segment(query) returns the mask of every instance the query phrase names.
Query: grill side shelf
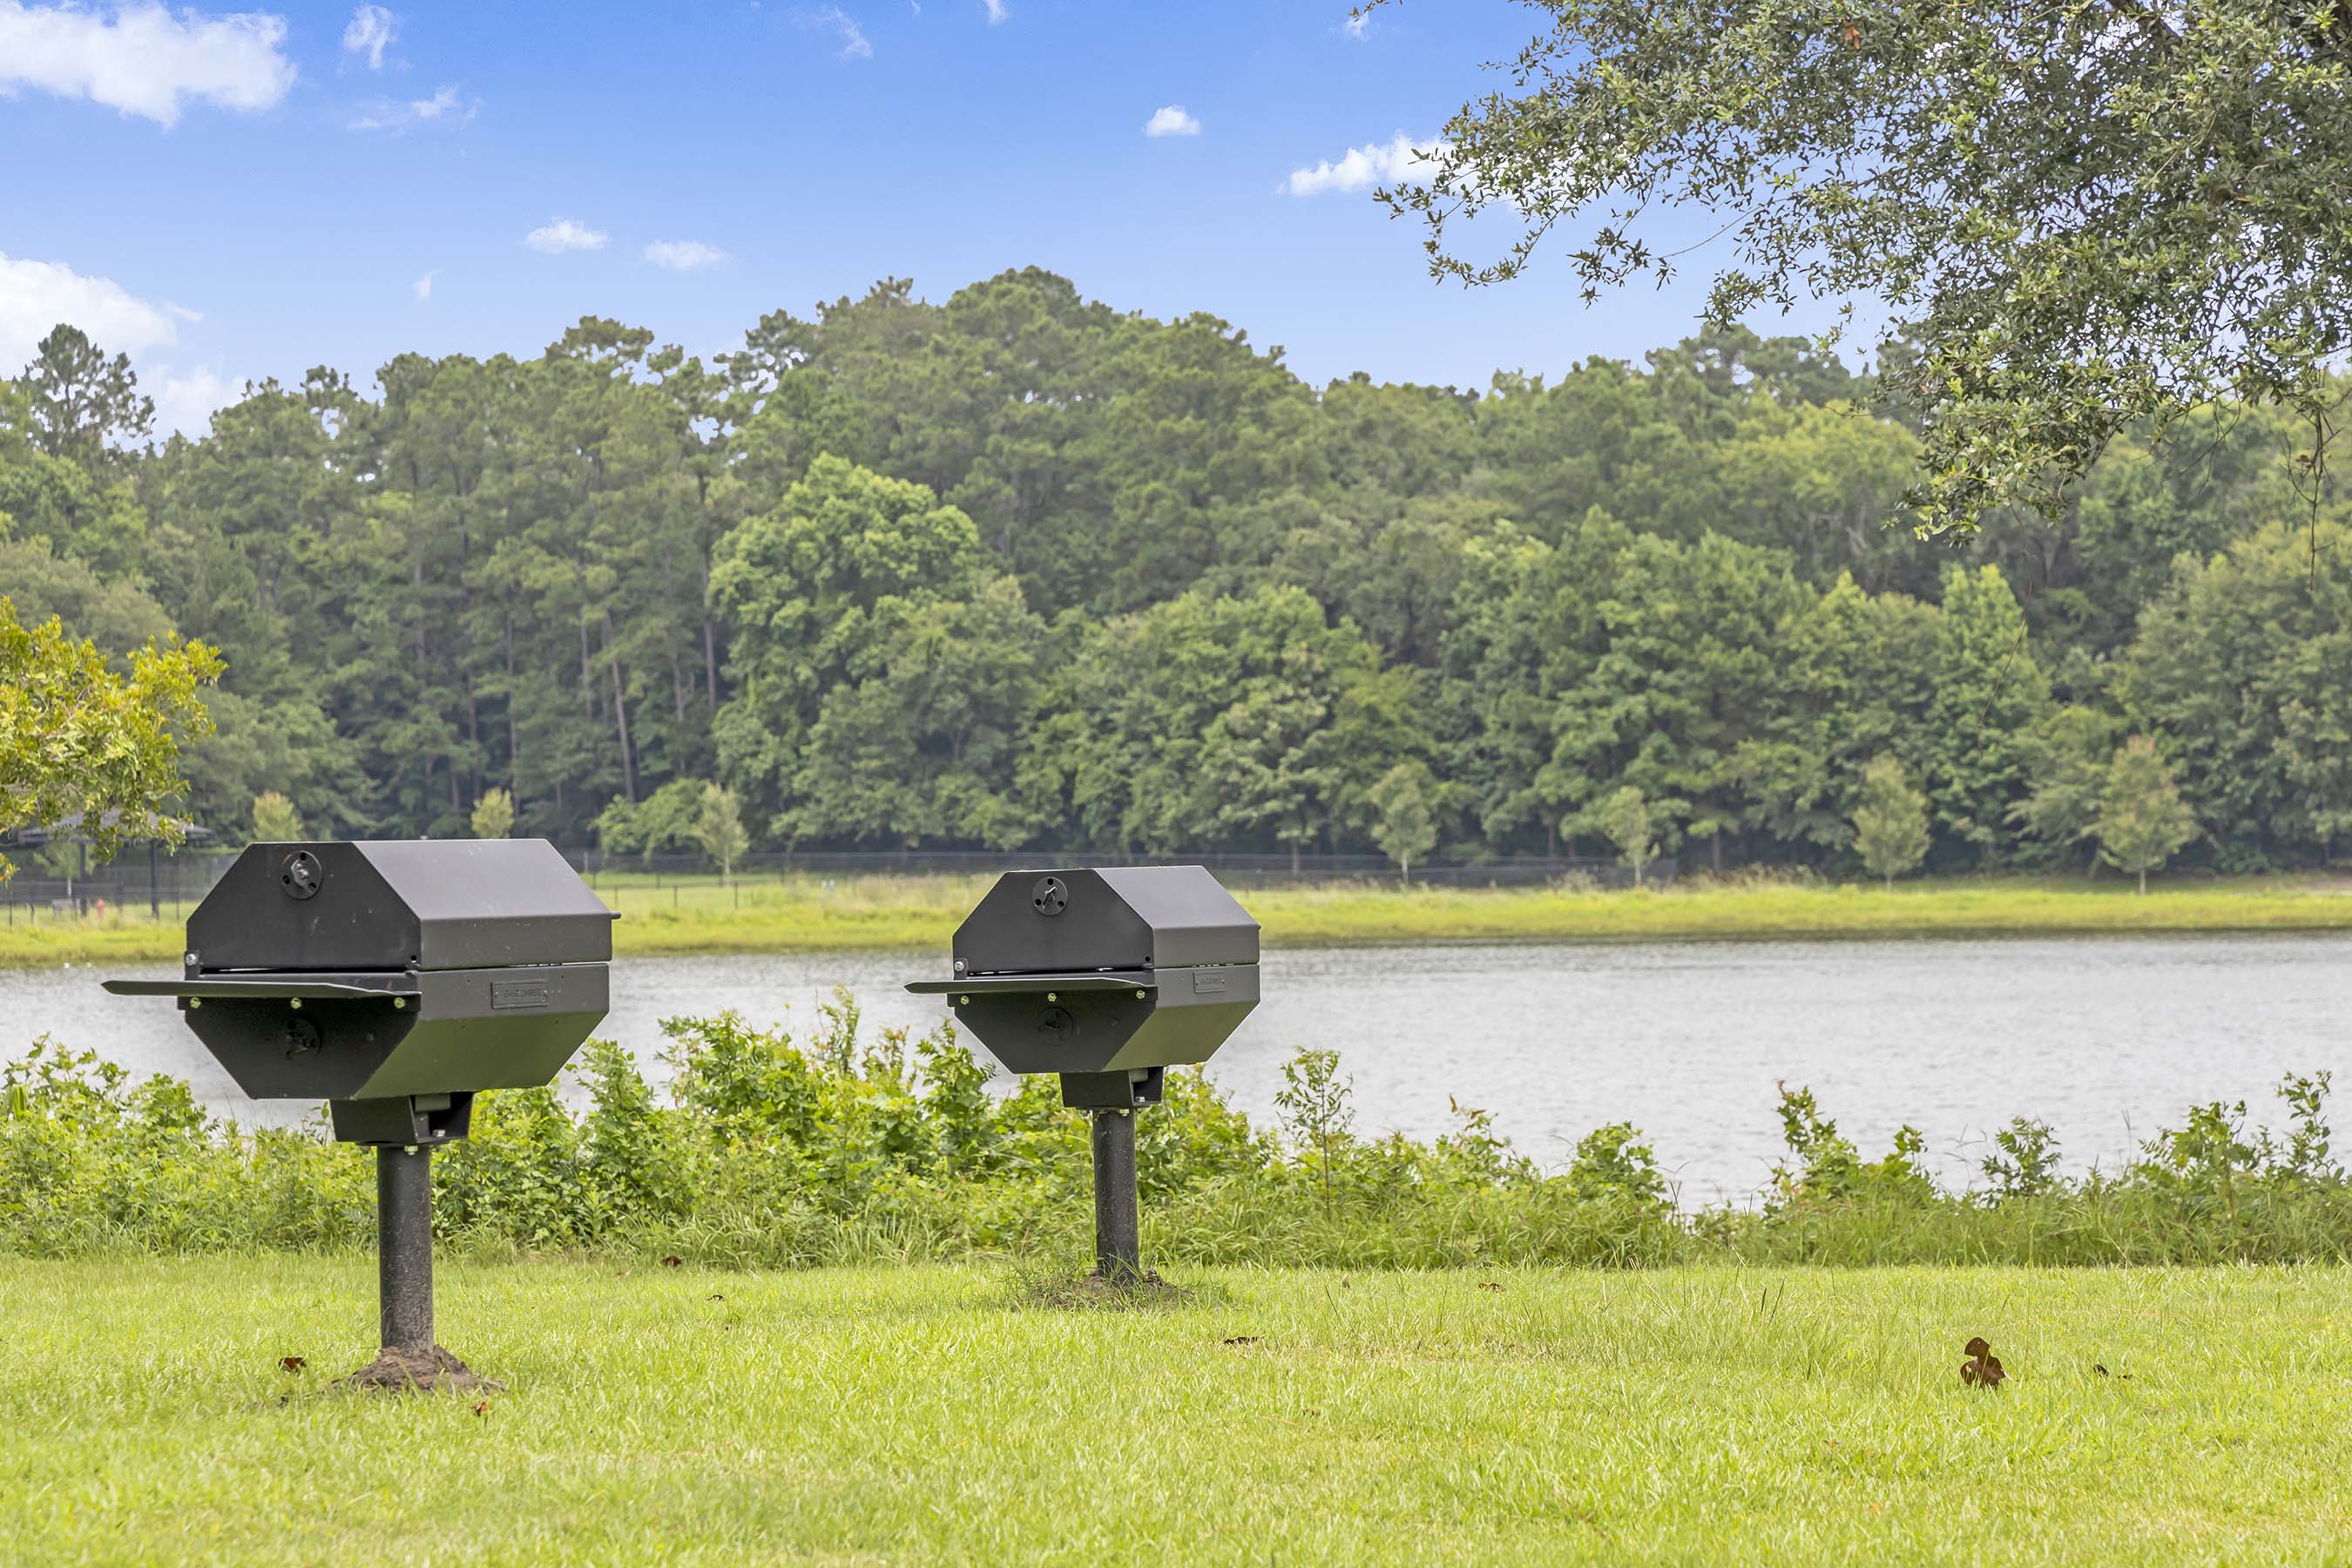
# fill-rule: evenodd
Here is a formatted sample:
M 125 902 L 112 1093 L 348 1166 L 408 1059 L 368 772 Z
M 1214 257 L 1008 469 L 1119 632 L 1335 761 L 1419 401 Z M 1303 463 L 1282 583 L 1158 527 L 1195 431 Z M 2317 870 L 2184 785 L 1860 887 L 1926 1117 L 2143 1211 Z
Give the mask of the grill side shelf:
M 111 980 L 101 983 L 107 992 L 121 995 L 156 995 L 226 999 L 335 999 L 419 996 L 420 991 L 414 978 L 404 975 L 365 984 L 262 976 L 165 981 Z
M 1151 972 L 1088 972 L 1058 973 L 980 975 L 953 980 L 916 982 L 907 984 L 907 992 L 919 994 L 1023 994 L 1058 992 L 1158 990 L 1159 982 Z

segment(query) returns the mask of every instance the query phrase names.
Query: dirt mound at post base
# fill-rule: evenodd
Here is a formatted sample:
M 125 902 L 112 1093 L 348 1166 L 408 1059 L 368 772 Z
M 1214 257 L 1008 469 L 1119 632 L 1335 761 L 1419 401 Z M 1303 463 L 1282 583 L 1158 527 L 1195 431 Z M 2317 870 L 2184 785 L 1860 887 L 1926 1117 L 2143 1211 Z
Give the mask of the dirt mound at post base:
M 413 1390 L 425 1392 L 504 1391 L 504 1384 L 477 1375 L 463 1363 L 436 1343 L 428 1350 L 400 1350 L 385 1347 L 373 1363 L 337 1381 L 336 1386 L 361 1392 L 399 1393 Z
M 1181 1306 L 1194 1300 L 1195 1290 L 1164 1282 L 1155 1271 L 1113 1277 L 1097 1270 L 1076 1277 L 1054 1276 L 1023 1281 L 1016 1289 L 1016 1304 L 1027 1307 L 1063 1310 L 1131 1310 Z

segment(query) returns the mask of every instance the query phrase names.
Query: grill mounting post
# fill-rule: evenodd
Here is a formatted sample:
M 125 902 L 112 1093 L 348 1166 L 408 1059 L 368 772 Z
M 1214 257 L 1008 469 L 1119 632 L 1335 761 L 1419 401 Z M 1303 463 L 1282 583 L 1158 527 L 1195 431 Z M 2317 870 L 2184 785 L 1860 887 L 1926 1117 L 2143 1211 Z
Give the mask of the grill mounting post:
M 1097 1275 L 1108 1283 L 1130 1284 L 1141 1279 L 1135 1114 L 1132 1110 L 1100 1109 L 1090 1112 L 1096 1225 Z
M 410 1147 L 387 1144 L 377 1147 L 381 1347 L 388 1351 L 429 1354 L 435 1346 L 433 1291 L 430 1146 Z

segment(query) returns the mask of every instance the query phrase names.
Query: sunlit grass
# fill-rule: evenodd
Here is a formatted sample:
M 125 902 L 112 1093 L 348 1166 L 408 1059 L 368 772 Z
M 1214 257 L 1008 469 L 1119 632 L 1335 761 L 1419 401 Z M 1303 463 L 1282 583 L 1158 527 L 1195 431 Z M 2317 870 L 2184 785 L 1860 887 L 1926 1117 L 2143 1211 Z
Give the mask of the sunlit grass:
M 440 1337 L 511 1390 L 488 1399 L 348 1397 L 327 1385 L 372 1352 L 373 1268 L 362 1258 L 0 1265 L 0 1561 L 638 1562 L 1338 1563 L 2326 1562 L 2352 1537 L 2352 1272 L 2336 1269 L 1373 1273 L 1202 1271 L 1191 1305 L 1140 1313 L 1024 1308 L 1005 1271 L 965 1267 L 751 1274 L 599 1264 L 444 1265 Z M 1960 1345 L 1986 1334 L 2013 1376 L 1995 1394 L 1960 1386 Z
M 1802 938 L 2352 929 L 2352 900 L 2344 883 L 2312 878 L 2183 879 L 2138 896 L 2126 881 L 1957 878 L 1900 884 L 1895 889 L 1738 876 L 1685 881 L 1663 889 L 1602 890 L 1586 888 L 1457 889 L 1370 882 L 1236 889 L 1272 944 L 1315 945 L 1430 941 L 1551 941 L 1680 938 Z M 595 879 L 596 891 L 624 916 L 614 931 L 620 954 L 940 949 L 992 878 L 938 876 L 716 879 L 605 874 Z M 180 951 L 181 910 L 155 921 L 142 909 L 98 919 L 54 919 L 0 927 L 0 965 L 95 961 L 167 962 Z

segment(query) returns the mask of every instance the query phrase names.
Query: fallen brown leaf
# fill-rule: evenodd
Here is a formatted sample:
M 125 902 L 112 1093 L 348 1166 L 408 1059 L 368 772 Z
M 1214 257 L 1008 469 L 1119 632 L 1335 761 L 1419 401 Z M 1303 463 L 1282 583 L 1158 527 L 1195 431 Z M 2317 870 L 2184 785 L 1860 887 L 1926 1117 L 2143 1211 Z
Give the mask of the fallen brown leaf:
M 299 1372 L 307 1366 L 306 1358 L 299 1355 L 289 1355 L 280 1358 L 281 1369 L 289 1373 Z
M 486 1416 L 491 1407 L 488 1400 L 485 1399 L 476 1403 L 472 1407 L 474 1415 L 478 1417 Z
M 1481 1281 L 1477 1288 L 1483 1290 L 1500 1292 L 1504 1288 L 1503 1283 L 1498 1281 Z
M 1999 1359 L 1992 1354 L 1989 1342 L 1981 1337 L 1973 1337 L 1963 1349 L 1969 1359 L 1964 1363 L 1959 1375 L 1965 1386 L 1994 1388 L 2007 1378 L 2007 1374 Z
M 682 1260 L 677 1255 L 670 1255 L 663 1258 L 661 1261 L 663 1266 L 674 1268 L 682 1267 Z

